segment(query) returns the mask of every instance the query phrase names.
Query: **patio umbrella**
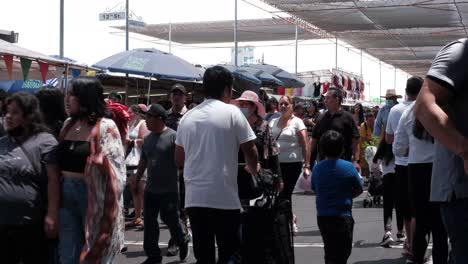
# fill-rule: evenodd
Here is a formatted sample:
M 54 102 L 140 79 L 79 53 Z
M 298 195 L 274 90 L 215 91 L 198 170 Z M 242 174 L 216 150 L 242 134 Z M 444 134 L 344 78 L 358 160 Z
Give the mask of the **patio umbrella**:
M 2 90 L 9 93 L 24 92 L 31 93 L 33 94 L 38 90 L 44 87 L 56 87 L 57 85 L 57 79 L 51 79 L 46 81 L 46 84 L 43 84 L 42 80 L 28 80 L 24 81 L 20 80 L 14 81 L 0 81 L 0 90 Z
M 245 69 L 228 64 L 222 64 L 218 65 L 225 68 L 231 72 L 235 79 L 234 82 L 234 97 L 240 96 L 244 91 L 248 90 L 253 91 L 259 94 L 262 83 L 262 81 Z
M 153 77 L 158 79 L 190 81 L 202 81 L 202 76 L 197 68 L 188 62 L 174 55 L 155 49 L 135 49 L 118 53 L 102 60 L 92 66 L 112 72 L 140 75 L 148 77 Z
M 284 87 L 289 88 L 301 88 L 305 86 L 305 83 L 304 83 L 296 78 L 295 76 L 288 72 L 278 67 L 273 65 L 263 64 L 250 64 L 249 67 L 251 67 L 259 69 L 272 75 L 279 79 L 284 83 Z
M 274 76 L 262 70 L 255 68 L 247 66 L 241 66 L 240 69 L 245 70 L 250 73 L 252 74 L 262 82 L 262 86 L 265 87 L 271 87 L 284 86 L 284 83 L 280 80 Z

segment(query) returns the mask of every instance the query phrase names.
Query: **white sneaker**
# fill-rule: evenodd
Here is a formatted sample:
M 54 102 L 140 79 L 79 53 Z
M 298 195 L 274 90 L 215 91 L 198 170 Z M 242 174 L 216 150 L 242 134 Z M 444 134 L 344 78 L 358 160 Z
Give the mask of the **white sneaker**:
M 383 237 L 381 242 L 380 245 L 380 246 L 385 247 L 390 247 L 391 243 L 394 241 L 392 237 L 390 232 L 387 232 Z

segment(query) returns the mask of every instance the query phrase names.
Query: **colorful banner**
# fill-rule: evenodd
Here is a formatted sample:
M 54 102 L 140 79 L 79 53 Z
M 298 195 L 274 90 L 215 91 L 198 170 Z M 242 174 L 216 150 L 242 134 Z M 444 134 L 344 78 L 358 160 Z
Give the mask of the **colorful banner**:
M 3 55 L 4 60 L 7 70 L 9 78 L 9 80 L 12 80 L 13 63 L 13 55 Z
M 48 63 L 38 62 L 39 66 L 42 79 L 42 80 L 44 84 L 46 83 L 46 79 L 48 71 L 49 65 Z
M 81 70 L 77 69 L 73 69 L 71 70 L 73 78 L 76 78 L 80 76 L 81 74 Z
M 24 58 L 20 58 L 20 60 L 23 76 L 24 80 L 26 81 L 28 76 L 32 61 L 28 59 Z

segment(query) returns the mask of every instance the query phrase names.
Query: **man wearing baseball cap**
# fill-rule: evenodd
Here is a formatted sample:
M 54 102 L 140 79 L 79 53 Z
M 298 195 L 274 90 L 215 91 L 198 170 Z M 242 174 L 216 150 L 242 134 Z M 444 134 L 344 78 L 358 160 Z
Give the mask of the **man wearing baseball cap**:
M 148 129 L 152 132 L 144 138 L 141 157 L 138 167 L 137 174 L 137 183 L 141 178 L 145 170 L 147 170 L 148 177 L 144 193 L 144 207 L 145 217 L 144 242 L 143 247 L 148 258 L 144 263 L 148 264 L 153 263 L 161 263 L 162 258 L 160 249 L 158 245 L 159 237 L 159 231 L 158 216 L 161 212 L 161 218 L 167 225 L 174 240 L 175 244 L 179 246 L 179 255 L 181 260 L 185 261 L 189 254 L 188 244 L 190 240 L 186 232 L 181 223 L 178 209 L 179 203 L 178 172 L 174 159 L 175 153 L 175 142 L 176 132 L 165 125 L 167 114 L 165 109 L 160 104 L 152 104 L 146 112 L 146 120 Z

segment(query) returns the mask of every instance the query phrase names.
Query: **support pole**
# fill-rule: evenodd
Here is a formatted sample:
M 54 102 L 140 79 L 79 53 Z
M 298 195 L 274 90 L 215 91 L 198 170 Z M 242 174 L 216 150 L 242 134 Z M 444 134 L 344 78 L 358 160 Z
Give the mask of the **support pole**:
M 238 64 L 238 47 L 237 30 L 238 26 L 237 9 L 237 0 L 235 0 L 235 15 L 234 32 L 234 47 L 235 49 L 234 54 L 235 58 L 234 59 L 234 63 L 237 68 Z
M 338 38 L 334 39 L 336 40 L 335 45 L 335 69 L 338 69 Z
M 298 70 L 298 26 L 299 25 L 295 24 L 295 75 L 297 78 Z
M 396 90 L 397 89 L 396 84 L 396 69 L 394 66 L 394 89 Z
M 379 61 L 379 80 L 380 84 L 379 87 L 380 99 L 382 95 L 382 72 L 381 61 Z
M 60 59 L 63 59 L 64 57 L 64 0 L 60 0 L 60 33 L 59 31 L 60 36 L 59 49 L 59 53 Z
M 362 50 L 360 50 L 360 76 L 362 79 L 363 75 L 363 57 Z
M 148 89 L 147 102 L 147 106 L 151 105 L 150 104 L 150 100 L 151 84 L 152 78 L 150 75 Z
M 125 31 L 126 35 L 125 39 L 126 43 L 126 51 L 130 50 L 129 49 L 129 14 L 129 0 L 126 0 L 126 8 L 125 6 L 126 12 L 126 18 Z
M 172 53 L 172 24 L 170 21 L 169 26 L 169 53 Z

